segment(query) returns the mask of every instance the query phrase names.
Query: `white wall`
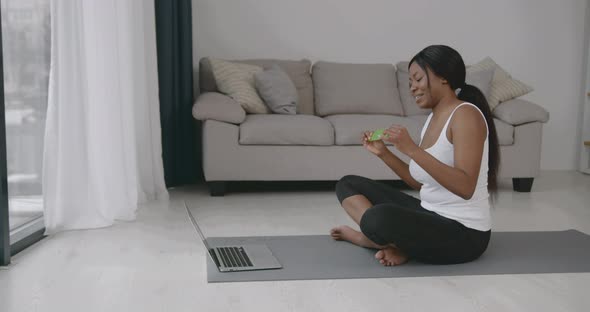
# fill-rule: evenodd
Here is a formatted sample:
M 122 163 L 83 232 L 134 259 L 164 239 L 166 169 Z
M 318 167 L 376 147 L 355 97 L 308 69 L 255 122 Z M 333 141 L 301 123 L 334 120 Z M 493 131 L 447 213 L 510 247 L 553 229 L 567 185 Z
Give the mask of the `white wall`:
M 418 1 L 383 0 L 193 0 L 193 30 L 195 67 L 200 57 L 209 56 L 232 59 L 247 58 L 272 58 L 321 60 L 364 63 L 379 62 L 394 63 L 401 60 L 408 60 L 417 52 L 429 44 L 447 44 L 458 50 L 469 65 L 489 55 L 516 78 L 534 87 L 535 91 L 524 97 L 546 108 L 550 113 L 550 121 L 544 127 L 541 168 L 547 170 L 574 170 L 577 166 L 577 146 L 578 114 L 583 71 L 585 0 L 498 0 L 494 1 L 474 0 Z

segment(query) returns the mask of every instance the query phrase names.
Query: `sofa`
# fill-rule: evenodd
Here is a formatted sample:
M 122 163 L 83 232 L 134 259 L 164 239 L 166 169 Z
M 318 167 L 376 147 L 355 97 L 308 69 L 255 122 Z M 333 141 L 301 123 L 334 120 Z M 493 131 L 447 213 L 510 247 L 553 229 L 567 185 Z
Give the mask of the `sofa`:
M 278 65 L 289 76 L 297 90 L 296 114 L 248 113 L 234 98 L 219 92 L 210 59 L 206 57 L 199 61 L 199 81 L 200 93 L 193 106 L 193 117 L 202 121 L 202 154 L 204 178 L 209 187 L 211 196 L 224 196 L 228 182 L 237 181 L 335 181 L 346 175 L 360 175 L 379 180 L 399 180 L 398 176 L 382 162 L 362 147 L 361 138 L 363 131 L 399 124 L 405 126 L 416 143 L 420 141 L 420 132 L 430 111 L 418 108 L 409 93 L 407 67 L 407 62 L 392 64 L 350 64 L 319 61 L 313 64 L 308 60 L 291 60 L 257 59 L 232 61 L 238 63 L 256 65 L 266 69 Z M 550 119 L 548 112 L 535 103 L 517 97 L 498 103 L 493 112 L 500 144 L 501 162 L 499 177 L 512 178 L 514 191 L 530 192 L 535 177 L 539 175 L 542 134 L 542 125 Z M 487 80 L 467 77 L 467 82 L 476 85 L 488 96 L 493 72 L 487 71 Z M 405 161 L 410 160 L 391 146 L 391 151 Z

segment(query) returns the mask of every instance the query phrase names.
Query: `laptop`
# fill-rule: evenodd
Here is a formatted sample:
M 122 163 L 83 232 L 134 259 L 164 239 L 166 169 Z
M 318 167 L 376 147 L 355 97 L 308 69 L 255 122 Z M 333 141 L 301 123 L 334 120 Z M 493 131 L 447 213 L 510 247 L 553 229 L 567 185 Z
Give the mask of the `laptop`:
M 234 245 L 230 246 L 217 246 L 211 247 L 208 243 L 185 201 L 184 204 L 192 224 L 199 235 L 210 256 L 220 272 L 245 271 L 279 269 L 283 267 L 265 244 Z

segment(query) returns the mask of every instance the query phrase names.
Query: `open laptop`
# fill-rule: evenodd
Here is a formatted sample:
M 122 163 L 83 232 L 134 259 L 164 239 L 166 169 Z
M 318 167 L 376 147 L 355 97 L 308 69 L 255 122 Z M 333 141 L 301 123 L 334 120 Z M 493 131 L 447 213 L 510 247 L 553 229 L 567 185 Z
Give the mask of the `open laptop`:
M 210 256 L 220 272 L 243 271 L 278 269 L 283 267 L 265 244 L 254 244 L 231 246 L 219 246 L 211 247 L 208 243 L 185 201 L 185 208 L 194 227 L 198 233 Z

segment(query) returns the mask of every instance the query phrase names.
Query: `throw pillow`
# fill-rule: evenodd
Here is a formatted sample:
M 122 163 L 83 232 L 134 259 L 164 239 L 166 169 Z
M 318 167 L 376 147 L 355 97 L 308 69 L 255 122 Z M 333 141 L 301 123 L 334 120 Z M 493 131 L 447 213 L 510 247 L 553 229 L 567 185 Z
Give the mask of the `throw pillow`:
M 466 73 L 466 83 L 474 86 L 478 88 L 483 94 L 488 102 L 489 104 L 490 98 L 490 93 L 491 85 L 493 78 L 494 74 L 494 70 L 490 69 L 485 70 L 471 71 Z
M 275 59 L 246 59 L 238 62 L 260 66 L 266 70 L 276 64 L 290 77 L 298 92 L 297 106 L 297 114 L 315 115 L 314 99 L 314 86 L 311 75 L 311 61 L 304 59 L 299 61 Z
M 279 65 L 275 64 L 269 69 L 262 72 L 259 72 L 254 75 L 256 89 L 268 107 L 273 113 L 284 114 L 296 114 L 296 112 L 298 97 L 297 90 L 293 82 L 286 72 L 283 71 Z
M 248 113 L 262 114 L 270 112 L 258 94 L 255 87 L 254 74 L 264 71 L 262 67 L 253 65 L 235 63 L 217 59 L 210 59 L 211 66 L 214 77 L 219 91 L 229 96 L 238 102 L 244 109 Z
M 474 65 L 468 66 L 467 70 L 468 72 L 486 69 L 494 69 L 494 77 L 493 77 L 488 101 L 492 112 L 498 104 L 505 101 L 524 95 L 533 91 L 534 89 L 522 82 L 511 77 L 511 75 L 493 61 L 490 57 L 487 57 Z

